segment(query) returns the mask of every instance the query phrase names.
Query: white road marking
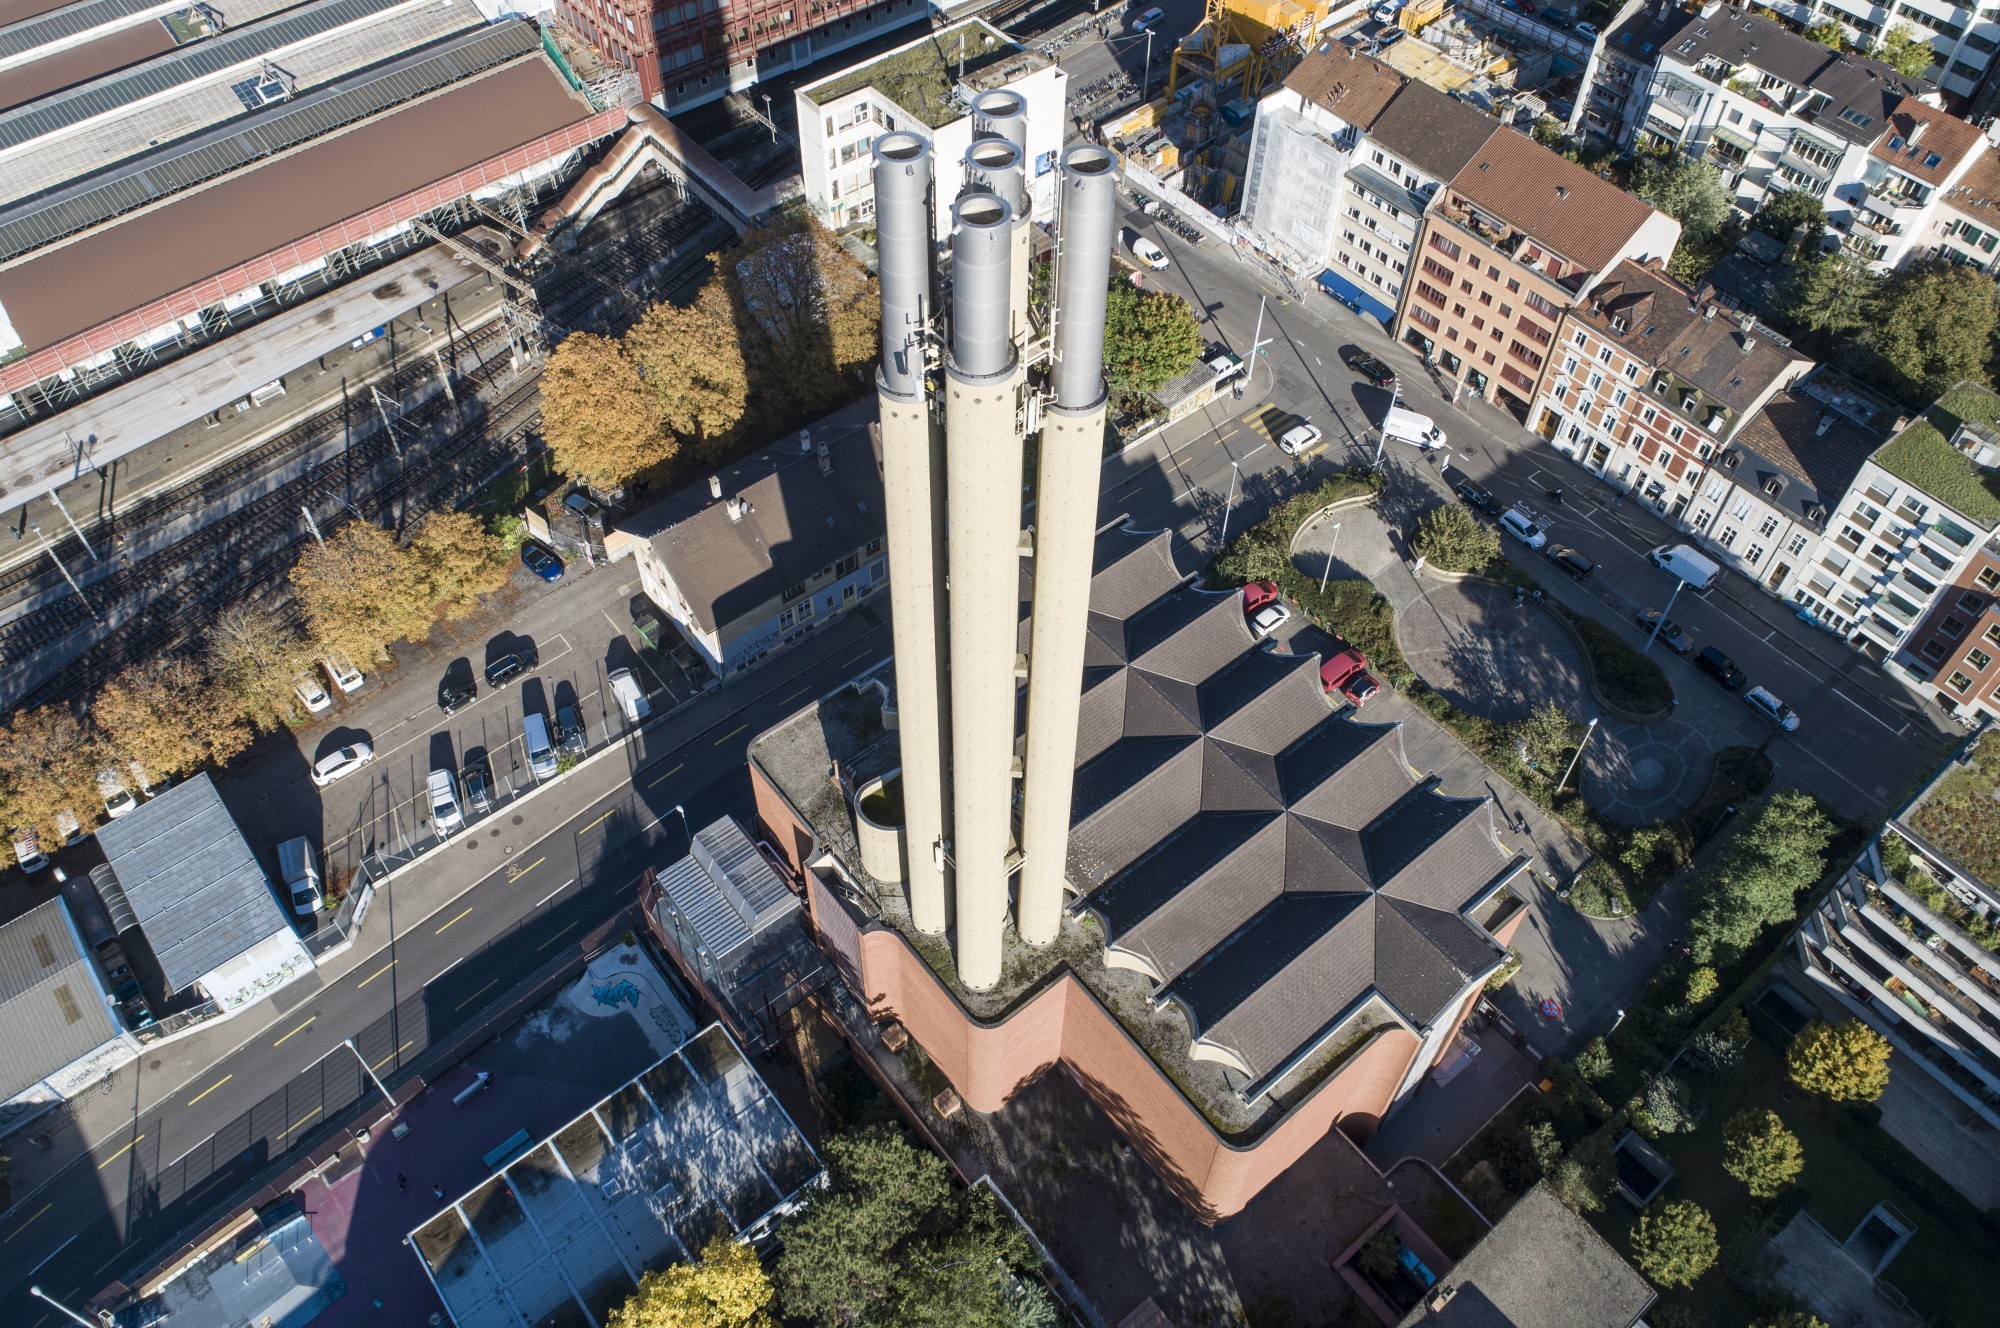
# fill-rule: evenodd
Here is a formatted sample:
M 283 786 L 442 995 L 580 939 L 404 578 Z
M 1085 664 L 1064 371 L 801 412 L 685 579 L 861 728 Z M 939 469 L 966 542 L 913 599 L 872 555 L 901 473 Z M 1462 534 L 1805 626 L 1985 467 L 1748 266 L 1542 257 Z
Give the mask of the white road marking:
M 1894 729 L 1871 711 L 1849 697 L 1837 687 L 1829 687 L 1832 694 L 1838 696 L 1873 721 L 1893 734 L 1900 732 Z
M 536 907 L 546 903 L 575 883 L 575 878 L 571 878 L 536 902 Z

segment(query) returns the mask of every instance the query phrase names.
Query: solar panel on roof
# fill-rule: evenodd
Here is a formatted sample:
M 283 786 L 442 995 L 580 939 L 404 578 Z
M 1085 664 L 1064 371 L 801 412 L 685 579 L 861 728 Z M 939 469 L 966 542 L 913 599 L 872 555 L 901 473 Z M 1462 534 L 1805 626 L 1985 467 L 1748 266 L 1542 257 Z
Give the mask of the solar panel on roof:
M 128 70 L 0 115 L 0 148 L 10 148 L 151 96 L 262 57 L 271 52 L 404 4 L 408 0 L 326 0 L 298 12 L 195 42 Z
M 540 49 L 540 37 L 530 24 L 513 22 L 499 26 L 464 44 L 413 65 L 381 73 L 329 95 L 317 95 L 287 105 L 219 140 L 180 151 L 156 155 L 144 167 L 58 200 L 26 203 L 0 213 L 0 263 L 158 200 L 302 144 L 483 71 L 500 66 Z
M 0 32 L 0 57 L 18 55 L 113 22 L 119 18 L 140 14 L 159 7 L 159 0 L 94 0 L 90 3 L 70 6 L 26 20 Z

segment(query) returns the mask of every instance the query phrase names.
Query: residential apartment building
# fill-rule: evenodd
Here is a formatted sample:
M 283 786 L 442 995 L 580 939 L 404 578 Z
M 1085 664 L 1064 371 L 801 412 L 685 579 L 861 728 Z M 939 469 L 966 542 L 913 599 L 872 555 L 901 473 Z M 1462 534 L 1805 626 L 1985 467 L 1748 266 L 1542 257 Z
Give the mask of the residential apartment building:
M 1944 0 L 1899 0 L 1879 5 L 1868 0 L 1771 0 L 1767 8 L 1808 27 L 1829 21 L 1841 24 L 1858 46 L 1872 46 L 1889 29 L 1900 25 L 1931 45 L 1937 56 L 1927 76 L 1955 98 L 1973 99 L 1987 81 L 2000 41 L 2000 7 L 1986 2 L 1963 7 Z
M 1897 658 L 1897 664 L 1910 678 L 1929 677 L 1929 697 L 1948 712 L 1973 720 L 2000 718 L 2000 551 L 1983 544 L 1975 550 L 1911 636 Z
M 1989 149 L 1979 154 L 1955 184 L 1944 192 L 1937 213 L 1929 252 L 1956 262 L 1970 264 L 1990 274 L 2000 268 L 2000 154 Z
M 1321 285 L 1387 324 L 1394 321 L 1422 213 L 1436 190 L 1462 168 L 1498 127 L 1491 117 L 1344 45 L 1325 42 L 1259 105 L 1247 173 L 1245 214 L 1254 230 L 1301 275 L 1317 274 Z
M 819 60 L 908 24 L 928 20 L 933 10 L 929 0 L 727 0 L 558 0 L 555 13 L 563 25 L 590 42 L 609 63 L 636 74 L 643 97 L 670 111 L 688 108 L 750 87 L 777 74 L 801 70 Z
M 1995 792 L 1990 760 L 1980 749 L 1996 741 L 1990 729 L 1967 744 L 1881 833 L 1799 927 L 1793 950 L 1805 988 L 1826 1016 L 1858 1018 L 1872 1027 L 1963 1106 L 1968 1129 L 2000 1129 L 2000 912 L 2000 890 L 1992 882 L 1996 865 L 1978 837 L 1987 828 L 1968 823 L 1965 799 Z
M 1572 460 L 1627 490 L 1635 500 L 1715 541 L 1719 550 L 1754 575 L 1763 576 L 1787 518 L 1775 513 L 1752 514 L 1753 496 L 1730 491 L 1753 486 L 1773 500 L 1794 485 L 1782 468 L 1729 443 L 1813 364 L 1777 334 L 1744 315 L 1733 315 L 1664 274 L 1661 263 L 1621 261 L 1563 317 L 1553 369 L 1544 379 L 1533 416 L 1533 428 Z
M 1809 577 L 1792 594 L 1821 625 L 1844 636 L 1892 675 L 1921 690 L 1930 688 L 1932 668 L 1905 665 L 1905 649 L 1931 613 L 1952 590 L 1966 565 L 2000 526 L 2000 500 L 1988 468 L 2000 462 L 2000 444 L 1991 422 L 2000 418 L 2000 397 L 1983 387 L 1963 383 L 1868 457 L 1829 521 Z
M 1696 11 L 1629 5 L 1588 69 L 1574 125 L 1623 147 L 1692 153 L 1718 167 L 1739 208 L 1753 212 L 1772 191 L 1801 189 L 1824 201 L 1831 220 L 1853 253 L 1881 267 L 1893 267 L 1928 244 L 1943 199 L 1986 152 L 1986 139 L 1974 126 L 1944 111 L 1937 85 L 1901 75 L 1879 61 L 1836 52 L 1769 19 L 1711 3 Z
M 887 587 L 888 569 L 885 551 L 880 448 L 872 425 L 822 424 L 799 438 L 737 462 L 710 479 L 626 518 L 605 539 L 609 558 L 634 557 L 642 591 L 674 619 L 682 635 L 721 679 L 746 669 L 840 618 Z
M 1407 282 L 1395 327 L 1396 335 L 1435 362 L 1458 387 L 1502 403 L 1525 421 L 1556 351 L 1556 335 L 1564 315 L 1621 262 L 1665 261 L 1679 238 L 1680 223 L 1514 130 L 1499 129 L 1432 200 L 1422 221 L 1416 267 Z
M 874 203 L 871 145 L 879 134 L 897 130 L 913 131 L 931 142 L 939 172 L 955 172 L 972 139 L 971 99 L 981 92 L 1009 89 L 1022 94 L 1027 109 L 1028 184 L 1035 217 L 1046 220 L 1053 212 L 1055 162 L 1063 141 L 1067 75 L 1059 65 L 1018 44 L 982 20 L 973 19 L 946 28 L 795 90 L 803 193 L 818 216 L 832 229 L 873 223 Z M 955 187 L 936 190 L 936 234 L 948 234 Z

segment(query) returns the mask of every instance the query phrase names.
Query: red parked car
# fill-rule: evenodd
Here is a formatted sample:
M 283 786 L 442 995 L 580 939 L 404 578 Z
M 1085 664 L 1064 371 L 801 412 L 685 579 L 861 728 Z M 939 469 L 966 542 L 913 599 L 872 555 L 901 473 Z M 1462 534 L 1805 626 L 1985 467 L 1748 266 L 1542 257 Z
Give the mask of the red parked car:
M 1339 692 L 1358 708 L 1380 690 L 1379 685 L 1366 671 L 1366 658 L 1360 651 L 1350 648 L 1333 656 L 1322 663 L 1320 674 L 1323 686 L 1329 694 Z

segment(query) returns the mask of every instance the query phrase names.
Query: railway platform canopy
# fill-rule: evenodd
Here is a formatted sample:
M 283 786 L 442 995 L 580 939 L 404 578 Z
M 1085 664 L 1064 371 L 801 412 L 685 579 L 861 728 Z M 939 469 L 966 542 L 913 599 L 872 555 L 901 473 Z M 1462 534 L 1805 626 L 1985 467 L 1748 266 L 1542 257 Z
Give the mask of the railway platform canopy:
M 174 361 L 171 371 L 131 379 L 70 409 L 34 422 L 0 440 L 0 512 L 12 511 L 94 469 L 101 468 L 182 427 L 234 406 L 290 371 L 410 313 L 435 294 L 480 275 L 479 269 L 439 245 L 413 252 L 358 281 L 340 285 L 311 301 L 274 314 L 255 325 L 255 335 L 221 338 Z

